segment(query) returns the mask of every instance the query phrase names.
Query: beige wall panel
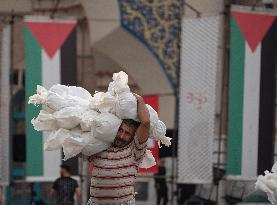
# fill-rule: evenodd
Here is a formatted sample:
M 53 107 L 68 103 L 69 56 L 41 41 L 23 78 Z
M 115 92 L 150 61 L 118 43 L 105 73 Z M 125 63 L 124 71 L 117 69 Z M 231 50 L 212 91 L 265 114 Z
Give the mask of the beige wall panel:
M 221 12 L 223 8 L 223 5 L 224 1 L 222 0 L 186 0 L 186 2 L 198 11 L 202 13 L 204 15 L 210 15 L 217 14 Z M 196 16 L 196 13 L 193 11 L 187 6 L 185 6 L 185 16 Z
M 135 81 L 139 85 L 144 95 L 151 94 L 155 94 L 172 93 L 172 89 L 170 84 L 168 80 L 158 62 L 149 50 L 145 46 L 123 29 L 117 29 L 111 34 L 107 36 L 100 41 L 96 43 L 94 48 L 104 54 L 108 56 L 120 65 L 125 70 L 132 75 Z
M 30 0 L 0 0 L 0 13 L 8 13 L 12 11 L 12 10 L 16 13 L 27 13 L 31 12 L 32 6 L 32 1 Z
M 159 116 L 162 121 L 166 124 L 168 130 L 169 129 L 174 129 L 175 127 L 175 106 L 176 108 L 175 101 L 175 96 L 171 95 L 173 96 L 160 96 L 159 101 Z
M 91 20 L 115 20 L 119 21 L 120 19 L 119 7 L 118 2 L 117 0 L 81 0 L 82 3 L 85 10 L 87 14 L 88 19 Z

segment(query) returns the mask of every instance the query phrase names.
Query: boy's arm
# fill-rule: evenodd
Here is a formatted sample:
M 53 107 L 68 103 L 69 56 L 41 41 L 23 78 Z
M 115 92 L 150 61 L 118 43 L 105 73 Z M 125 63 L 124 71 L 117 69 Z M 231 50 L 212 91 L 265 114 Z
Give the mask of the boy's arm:
M 142 97 L 136 94 L 133 95 L 137 98 L 137 107 L 138 117 L 141 123 L 136 132 L 136 134 L 138 138 L 139 143 L 141 144 L 145 143 L 148 139 L 150 130 L 150 117 L 148 109 L 146 106 Z

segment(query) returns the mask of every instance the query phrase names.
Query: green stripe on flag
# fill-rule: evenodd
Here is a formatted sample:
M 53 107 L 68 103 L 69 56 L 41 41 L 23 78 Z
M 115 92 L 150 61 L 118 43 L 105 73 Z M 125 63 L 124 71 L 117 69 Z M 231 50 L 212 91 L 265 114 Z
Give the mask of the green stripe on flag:
M 229 95 L 228 126 L 228 130 L 227 165 L 227 174 L 232 175 L 241 175 L 242 155 L 242 145 L 243 123 L 243 103 L 244 71 L 245 49 L 245 40 L 234 18 L 231 18 L 231 38 L 230 43 L 231 47 L 230 52 L 230 62 L 229 85 Z
M 28 100 L 30 96 L 36 93 L 36 89 L 37 85 L 41 85 L 42 81 L 41 66 L 42 66 L 41 57 L 41 47 L 33 36 L 29 29 L 25 27 L 24 29 L 25 49 L 25 62 L 26 96 L 26 128 L 27 150 L 27 166 L 26 168 L 27 176 L 43 176 L 43 166 L 42 137 L 42 132 L 35 131 L 31 123 L 32 118 L 36 117 L 39 113 L 40 107 L 36 107 L 33 105 L 28 105 Z

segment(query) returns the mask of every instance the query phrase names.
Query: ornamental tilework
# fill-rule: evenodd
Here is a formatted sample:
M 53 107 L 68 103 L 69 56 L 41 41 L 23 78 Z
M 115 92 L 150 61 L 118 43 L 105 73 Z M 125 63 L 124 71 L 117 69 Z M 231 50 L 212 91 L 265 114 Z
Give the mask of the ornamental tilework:
M 178 67 L 179 69 L 180 47 L 181 17 L 182 4 L 181 0 L 117 0 L 119 1 L 121 17 L 121 26 L 128 31 L 142 42 L 153 54 L 159 62 L 170 82 L 174 90 L 176 90 Z

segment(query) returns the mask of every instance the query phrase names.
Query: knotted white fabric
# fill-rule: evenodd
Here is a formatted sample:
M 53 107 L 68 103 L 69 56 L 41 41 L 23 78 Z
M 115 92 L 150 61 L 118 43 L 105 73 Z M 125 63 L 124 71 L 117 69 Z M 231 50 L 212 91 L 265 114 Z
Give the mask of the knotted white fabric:
M 54 130 L 58 128 L 57 124 L 56 119 L 53 115 L 43 110 L 42 109 L 37 117 L 38 118 L 33 118 L 31 121 L 35 130 L 40 131 L 50 131 Z
M 117 99 L 108 92 L 96 92 L 90 101 L 90 105 L 91 109 L 97 110 L 98 111 L 102 113 L 102 112 L 106 112 L 115 113 L 116 100 Z
M 113 74 L 113 80 L 109 85 L 107 92 L 97 92 L 92 96 L 88 91 L 81 87 L 60 85 L 61 84 L 54 85 L 48 90 L 38 84 L 36 94 L 29 97 L 28 104 L 42 105 L 42 109 L 37 117 L 31 121 L 35 129 L 39 131 L 51 131 L 50 135 L 44 145 L 44 149 L 49 151 L 62 148 L 66 159 L 73 157 L 80 153 L 82 153 L 89 156 L 100 152 L 108 148 L 113 143 L 123 119 L 129 119 L 138 120 L 137 111 L 137 102 L 136 98 L 130 91 L 128 84 L 128 76 L 125 72 L 121 71 Z M 169 147 L 171 138 L 165 136 L 166 132 L 166 127 L 164 123 L 160 121 L 157 112 L 149 105 L 147 105 L 150 115 L 151 128 L 150 133 L 150 138 L 158 141 Z M 146 168 L 155 165 L 155 160 L 151 152 L 147 150 L 144 158 L 140 166 Z
M 108 92 L 112 95 L 114 96 L 123 92 L 130 92 L 130 89 L 128 85 L 128 76 L 125 72 L 121 71 L 118 73 L 114 73 L 112 79 L 114 80 L 109 84 L 108 88 Z
M 80 124 L 82 131 L 91 131 L 91 128 L 93 120 L 99 115 L 99 112 L 92 110 L 86 110 L 81 117 L 81 121 Z
M 103 141 L 107 143 L 111 143 L 113 142 L 115 138 L 119 128 L 122 122 L 122 120 L 110 113 L 102 113 L 95 117 L 95 118 L 92 123 L 92 128 L 93 136 L 97 139 Z
M 51 131 L 45 143 L 44 144 L 44 150 L 47 151 L 51 151 L 56 150 L 62 148 L 62 145 L 65 139 L 69 137 L 69 131 L 61 128 L 60 129 L 53 131 Z
M 257 181 L 255 185 L 255 189 L 260 190 L 266 193 L 268 197 L 268 200 L 273 204 L 277 204 L 277 173 L 276 171 L 277 163 L 275 163 L 272 168 L 271 172 L 267 171 L 267 170 L 263 173 L 265 173 L 264 177 L 263 175 L 259 175 L 257 179 Z
M 128 119 L 137 120 L 137 102 L 136 98 L 132 93 L 128 92 L 123 92 L 117 95 L 116 96 L 115 115 L 121 119 Z
M 56 119 L 57 123 L 57 125 L 59 128 L 72 129 L 80 124 L 82 115 L 83 115 L 86 110 L 83 108 L 79 106 L 75 106 L 73 107 L 67 107 L 63 108 L 60 110 L 53 113 L 53 115 Z
M 147 103 L 146 107 L 147 106 L 150 116 L 150 127 L 151 125 L 150 134 L 150 138 L 154 139 L 160 142 L 166 146 L 170 146 L 171 144 L 171 139 L 172 138 L 164 136 L 166 135 L 166 127 L 164 123 L 160 120 L 159 119 L 157 112 L 149 105 Z
M 144 157 L 142 161 L 139 166 L 141 168 L 149 168 L 156 165 L 155 158 L 153 156 L 151 151 L 147 149 Z
M 57 84 L 51 87 L 48 92 L 44 87 L 38 85 L 37 88 L 37 93 L 32 96 L 29 97 L 29 99 L 28 104 L 32 104 L 36 105 L 41 104 L 44 106 L 45 110 L 51 113 L 52 112 L 57 111 L 63 108 L 76 106 L 78 105 L 84 108 L 88 108 L 92 97 L 88 91 L 83 88 L 74 86 L 68 86 Z

